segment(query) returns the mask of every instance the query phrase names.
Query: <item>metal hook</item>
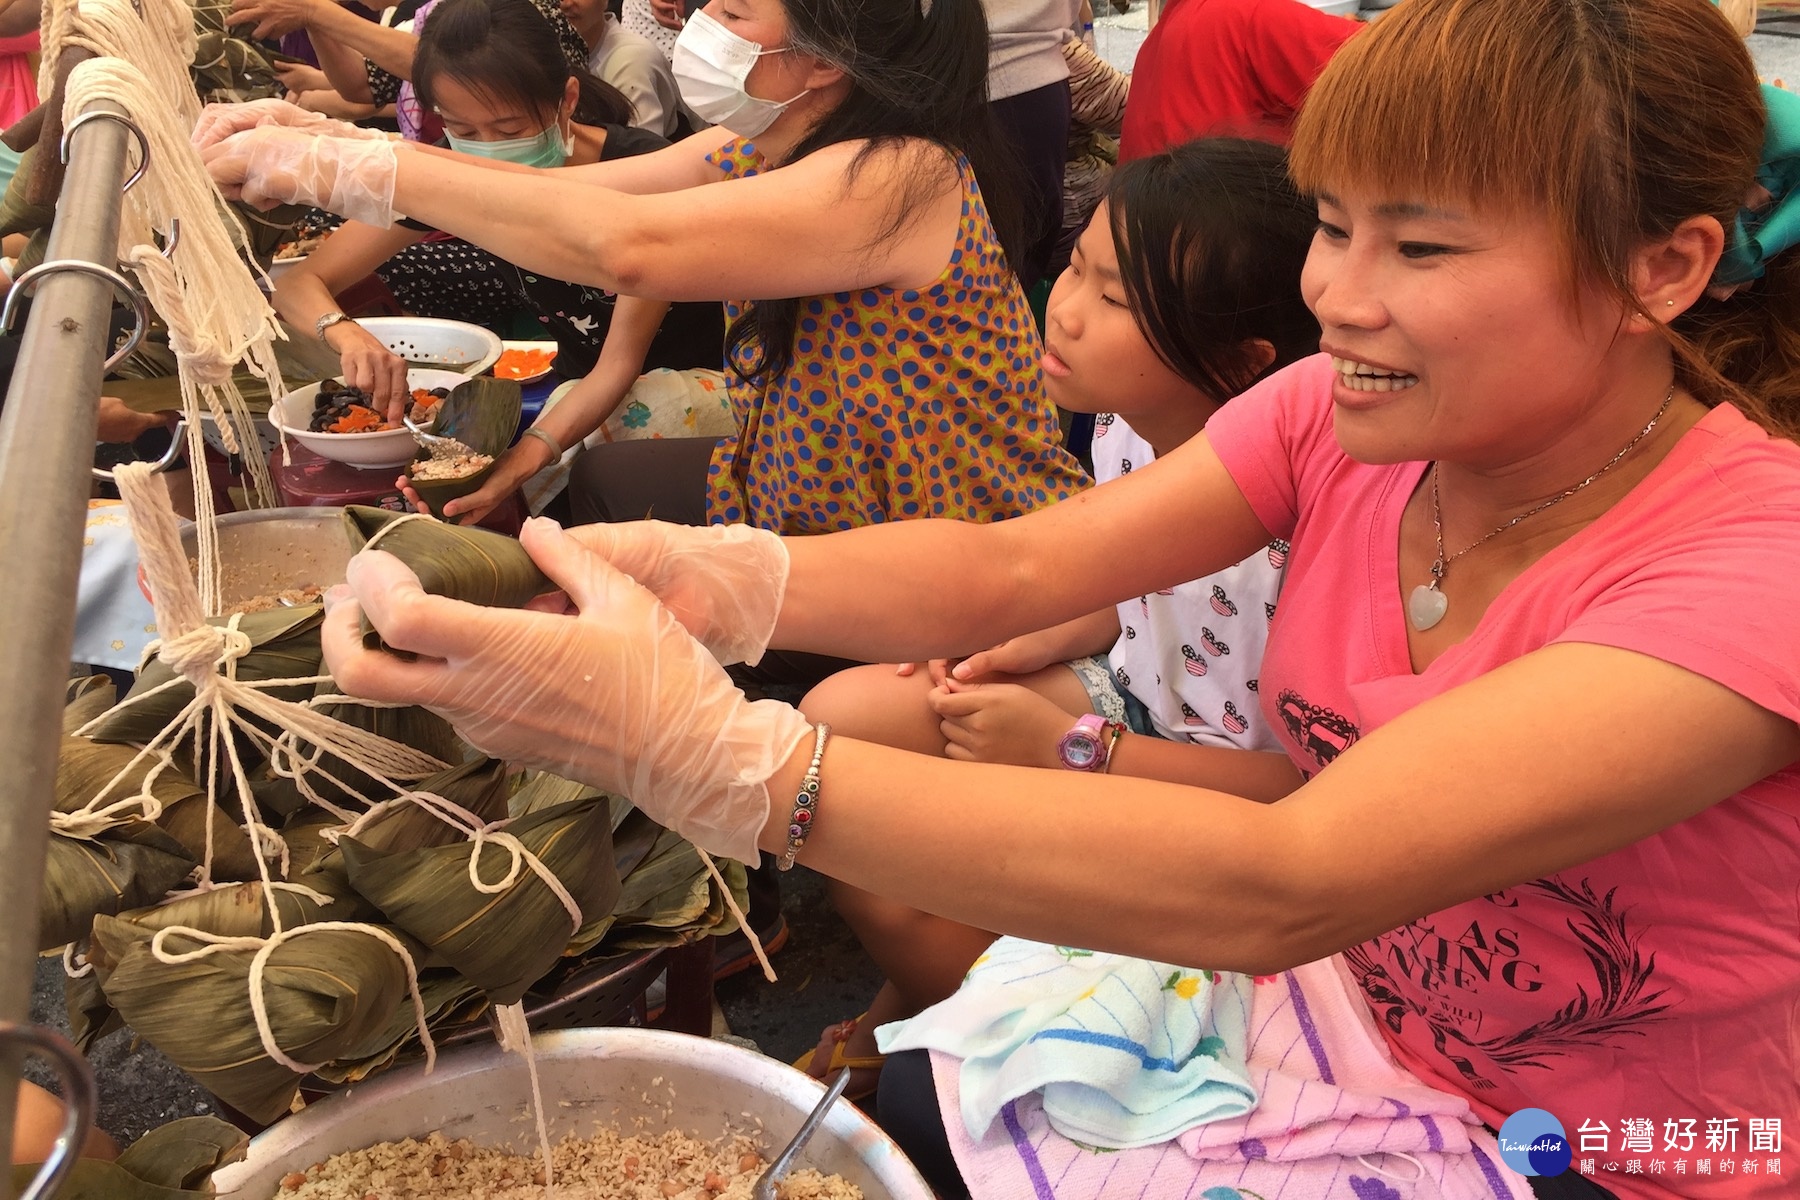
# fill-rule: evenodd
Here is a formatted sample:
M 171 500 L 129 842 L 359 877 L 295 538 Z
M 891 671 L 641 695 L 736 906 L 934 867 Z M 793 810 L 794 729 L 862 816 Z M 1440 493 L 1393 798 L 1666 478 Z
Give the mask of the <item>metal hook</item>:
M 124 125 L 137 141 L 141 159 L 132 174 L 123 185 L 121 191 L 127 192 L 144 177 L 150 164 L 151 152 L 146 135 L 130 118 L 122 114 L 96 108 L 82 114 L 66 127 L 60 146 L 60 161 L 66 165 L 69 161 L 72 137 L 76 131 L 84 125 L 97 120 L 111 120 Z
M 43 1057 L 53 1064 L 65 1090 L 65 1118 L 51 1154 L 24 1190 L 24 1200 L 42 1200 L 55 1195 L 75 1166 L 93 1120 L 96 1104 L 95 1085 L 85 1059 L 60 1035 L 41 1027 L 0 1021 L 0 1041 L 19 1042 L 20 1048 Z
M 170 446 L 158 460 L 151 465 L 152 474 L 160 474 L 171 468 L 183 449 L 182 436 L 185 430 L 185 419 L 179 420 L 171 432 Z M 94 477 L 109 483 L 114 482 L 114 471 L 93 467 L 91 471 Z
M 165 259 L 170 259 L 180 240 L 181 234 L 180 217 L 171 217 L 169 233 L 160 252 Z
M 105 361 L 104 370 L 109 371 L 137 348 L 149 327 L 150 313 L 147 300 L 123 275 L 109 267 L 79 259 L 60 259 L 41 263 L 18 276 L 0 309 L 0 333 L 10 332 L 15 318 L 18 300 L 43 276 L 66 270 L 95 275 L 107 280 L 133 308 L 135 325 L 126 343 Z

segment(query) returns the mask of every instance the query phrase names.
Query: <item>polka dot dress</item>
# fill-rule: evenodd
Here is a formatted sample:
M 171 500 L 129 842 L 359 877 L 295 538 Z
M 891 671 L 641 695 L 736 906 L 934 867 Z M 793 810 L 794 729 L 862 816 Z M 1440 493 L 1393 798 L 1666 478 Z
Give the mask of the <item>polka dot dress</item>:
M 802 300 L 791 367 L 763 390 L 731 377 L 730 398 L 742 434 L 736 444 L 720 443 L 710 467 L 708 513 L 713 523 L 748 523 L 787 535 L 828 532 L 891 520 L 934 517 L 986 522 L 1016 516 L 1076 493 L 1090 482 L 1077 461 L 1062 447 L 1057 414 L 1047 398 L 1041 371 L 1041 343 L 1023 292 L 1004 260 L 969 164 L 957 157 L 963 195 L 957 241 L 943 276 L 924 290 L 867 289 Z M 763 162 L 751 144 L 737 139 L 711 157 L 730 179 L 754 175 Z M 726 304 L 727 319 L 734 319 L 745 306 Z

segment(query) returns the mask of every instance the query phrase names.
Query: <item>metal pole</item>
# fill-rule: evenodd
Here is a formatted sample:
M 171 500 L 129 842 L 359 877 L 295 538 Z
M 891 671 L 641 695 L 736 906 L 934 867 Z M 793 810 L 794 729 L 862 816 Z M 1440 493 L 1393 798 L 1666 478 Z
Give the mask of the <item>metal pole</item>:
M 39 283 L 0 422 L 0 573 L 10 594 L 0 613 L 0 804 L 0 1021 L 27 1022 L 37 955 L 39 904 L 61 731 L 61 714 L 72 645 L 75 603 L 98 409 L 114 291 L 103 278 L 63 271 Z M 129 132 L 117 122 L 99 120 L 77 131 L 48 247 L 47 260 L 78 259 L 110 265 L 115 261 Z M 19 1062 L 11 1055 L 0 1057 L 0 1163 L 10 1162 Z M 0 1170 L 0 1194 L 11 1196 L 10 1171 Z M 54 141 L 39 150 L 55 155 Z M 92 107 L 122 111 L 102 102 Z

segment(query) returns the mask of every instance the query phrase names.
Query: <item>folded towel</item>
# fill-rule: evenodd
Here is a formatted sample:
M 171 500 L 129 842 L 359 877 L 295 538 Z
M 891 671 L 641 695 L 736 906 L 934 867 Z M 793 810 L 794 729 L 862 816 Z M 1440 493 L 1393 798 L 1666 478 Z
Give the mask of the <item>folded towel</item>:
M 881 1050 L 932 1049 L 960 1058 L 961 1117 L 972 1138 L 983 1137 L 1009 1101 L 1038 1092 L 1050 1126 L 1070 1139 L 1111 1150 L 1156 1144 L 1211 1121 L 1243 1115 L 1257 1101 L 1244 1064 L 1252 985 L 1250 978 L 1003 937 L 977 962 L 957 994 L 910 1020 L 881 1027 L 876 1034 Z
M 1464 1098 L 1428 1087 L 1393 1061 L 1353 980 L 1336 957 L 1257 980 L 1252 995 L 1248 1052 L 1249 1078 L 1261 1097 L 1253 1112 L 1203 1124 L 1164 1144 L 1113 1152 L 1062 1135 L 1035 1094 L 1003 1104 L 997 1125 L 973 1136 L 956 1117 L 964 1111 L 964 1063 L 934 1050 L 932 1063 L 948 1138 L 959 1170 L 977 1200 L 1146 1200 L 1182 1196 L 1202 1200 L 1531 1200 L 1528 1182 L 1502 1165 L 1494 1137 L 1477 1121 Z

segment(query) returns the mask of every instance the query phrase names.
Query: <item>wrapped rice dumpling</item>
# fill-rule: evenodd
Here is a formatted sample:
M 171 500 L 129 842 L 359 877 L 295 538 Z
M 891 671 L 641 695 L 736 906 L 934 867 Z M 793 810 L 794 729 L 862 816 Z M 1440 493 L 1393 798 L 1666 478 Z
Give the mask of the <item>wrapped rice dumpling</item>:
M 436 960 L 453 967 L 500 1005 L 515 1002 L 558 960 L 574 929 L 567 909 L 544 881 L 523 865 L 510 888 L 494 894 L 477 891 L 467 876 L 472 847 L 467 843 L 385 853 L 346 836 L 339 843 L 352 886 L 396 924 L 430 948 Z M 526 815 L 506 829 L 564 885 L 586 918 L 610 912 L 620 884 L 614 869 L 607 798 L 598 796 Z M 480 878 L 491 882 L 503 879 L 511 859 L 504 848 L 490 843 L 480 847 Z
M 96 938 L 124 947 L 103 987 L 124 1020 L 214 1095 L 259 1122 L 270 1123 L 287 1112 L 302 1079 L 265 1053 L 252 1015 L 248 987 L 252 950 L 220 950 L 185 963 L 165 964 L 151 953 L 150 931 L 105 917 L 96 918 Z M 276 1041 L 286 1054 L 304 1063 L 326 1062 L 372 1037 L 402 1005 L 409 1006 L 405 965 L 384 942 L 354 931 L 329 929 L 286 940 L 271 954 L 263 976 L 263 992 Z M 201 948 L 198 940 L 177 934 L 168 937 L 165 949 L 177 955 Z
M 111 1162 L 90 1158 L 80 1159 L 55 1193 L 60 1200 L 196 1200 L 216 1194 L 209 1181 L 214 1170 L 242 1157 L 249 1138 L 235 1127 L 214 1117 L 189 1117 L 152 1129 Z M 17 1194 L 22 1194 L 36 1166 L 15 1166 L 11 1177 Z
M 107 830 L 103 836 L 90 840 L 50 835 L 40 909 L 39 950 L 49 951 L 86 937 L 95 917 L 153 903 L 188 877 L 197 863 L 184 846 L 156 826 L 137 819 Z
M 461 759 L 465 750 L 447 721 L 421 707 L 388 708 L 345 702 L 320 705 L 319 712 L 335 720 L 419 751 L 449 764 Z M 389 791 L 362 771 L 336 756 L 325 754 L 308 773 L 308 786 L 317 794 L 338 807 L 355 810 L 364 806 L 355 796 L 378 802 Z M 275 774 L 272 768 L 252 785 L 260 805 L 271 811 L 287 815 L 296 814 L 310 802 L 295 780 Z M 325 680 L 318 685 L 314 697 L 341 693 L 335 681 Z
M 431 477 L 436 472 L 409 472 L 414 490 L 434 514 L 440 514 L 443 503 L 475 492 L 488 478 L 499 455 L 507 449 L 518 429 L 522 405 L 522 389 L 518 382 L 480 375 L 455 387 L 439 408 L 430 432 L 459 441 L 476 456 L 465 461 L 470 468 Z M 430 454 L 421 455 L 422 462 L 431 460 Z
M 370 507 L 351 506 L 344 509 L 347 534 L 354 549 L 359 550 L 390 525 L 398 526 L 380 538 L 377 547 L 397 556 L 417 574 L 425 592 L 485 606 L 517 608 L 554 587 L 515 539 L 474 527 L 454 525 Z M 364 644 L 371 649 L 384 649 L 378 635 L 364 619 Z

